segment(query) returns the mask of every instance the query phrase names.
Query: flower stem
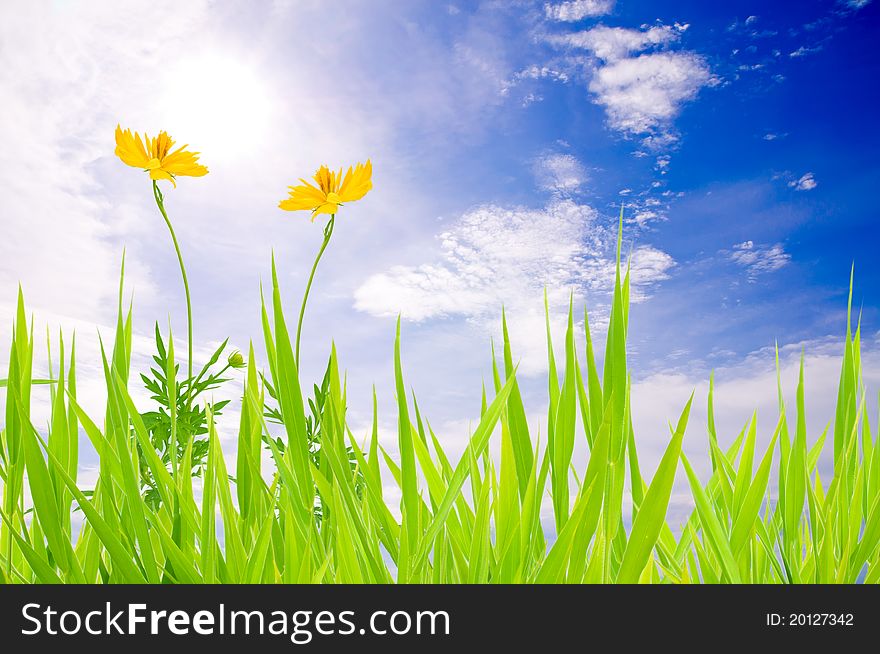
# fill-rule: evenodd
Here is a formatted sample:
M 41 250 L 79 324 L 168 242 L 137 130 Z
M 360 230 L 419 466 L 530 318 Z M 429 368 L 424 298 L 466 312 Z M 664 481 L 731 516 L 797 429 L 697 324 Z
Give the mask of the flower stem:
M 153 186 L 154 198 L 169 230 L 178 260 L 184 288 L 187 308 L 188 365 L 187 369 L 188 373 L 187 380 L 189 381 L 187 391 L 186 404 L 189 409 L 191 396 L 193 372 L 193 341 L 192 318 L 192 309 L 190 293 L 185 267 L 179 244 L 171 222 L 164 207 L 164 200 L 163 195 L 158 186 L 157 181 L 153 180 Z
M 297 327 L 295 349 L 295 361 L 298 372 L 301 366 L 300 357 L 300 349 L 301 333 L 304 316 L 308 298 L 317 267 L 326 248 L 331 238 L 335 222 L 335 214 L 332 214 L 330 219 L 324 230 L 324 239 L 313 264 L 307 284 L 300 311 Z

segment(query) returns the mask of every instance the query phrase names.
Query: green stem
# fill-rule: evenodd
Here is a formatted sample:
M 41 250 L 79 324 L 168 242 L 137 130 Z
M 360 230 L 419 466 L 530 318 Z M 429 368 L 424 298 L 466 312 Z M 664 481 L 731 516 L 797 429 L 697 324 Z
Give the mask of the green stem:
M 335 222 L 335 214 L 333 214 L 324 230 L 324 239 L 313 264 L 307 284 L 300 311 L 297 327 L 295 349 L 295 362 L 298 371 L 300 368 L 300 344 L 302 327 L 306 306 L 313 280 L 319 263 L 332 235 Z
M 189 408 L 191 395 L 193 372 L 193 342 L 192 319 L 192 310 L 190 292 L 184 263 L 179 245 L 171 222 L 164 207 L 164 199 L 161 191 L 158 186 L 157 181 L 153 180 L 153 186 L 154 198 L 169 230 L 179 263 L 185 294 L 187 309 L 188 364 L 188 374 L 187 378 L 190 382 L 187 391 L 187 408 Z
M 207 372 L 208 372 L 208 368 L 206 366 L 199 374 L 189 387 L 194 388 L 198 386 L 199 383 Z M 218 377 L 222 376 L 226 371 L 232 367 L 228 362 L 216 375 Z

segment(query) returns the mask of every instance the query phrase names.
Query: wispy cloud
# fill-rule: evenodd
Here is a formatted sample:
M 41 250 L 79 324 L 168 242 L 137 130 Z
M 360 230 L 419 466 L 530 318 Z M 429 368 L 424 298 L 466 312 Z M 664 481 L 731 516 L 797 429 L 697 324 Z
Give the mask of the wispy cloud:
M 703 58 L 691 53 L 655 53 L 620 60 L 598 69 L 588 88 L 596 95 L 597 102 L 605 107 L 610 125 L 615 129 L 631 135 L 650 134 L 656 132 L 661 136 L 668 136 L 672 120 L 678 115 L 684 103 L 694 98 L 699 90 L 710 81 L 711 76 Z
M 755 281 L 759 275 L 779 270 L 790 262 L 792 256 L 785 252 L 783 246 L 779 243 L 772 245 L 759 245 L 750 240 L 734 245 L 732 251 L 728 252 L 728 258 L 735 263 L 745 268 L 751 281 Z
M 758 17 L 754 15 L 750 15 L 741 21 L 737 19 L 732 22 L 727 28 L 727 32 L 734 32 L 742 29 L 742 28 L 750 26 L 754 24 L 758 21 Z
M 545 65 L 540 66 L 533 64 L 513 74 L 510 79 L 504 81 L 501 85 L 500 95 L 504 97 L 509 96 L 514 88 L 524 83 L 547 80 L 564 84 L 569 82 L 570 78 L 569 72 L 556 67 Z M 533 102 L 543 99 L 536 91 L 526 91 L 521 101 L 522 106 L 527 106 Z
M 740 34 L 749 38 L 767 38 L 778 35 L 778 31 L 773 29 L 760 29 L 756 26 L 760 18 L 754 15 L 750 15 L 741 21 L 737 19 L 727 27 L 727 32 Z
M 597 57 L 607 62 L 616 61 L 634 52 L 639 52 L 653 46 L 665 45 L 675 41 L 680 37 L 680 31 L 670 26 L 655 26 L 646 30 L 632 29 L 599 25 L 589 30 L 554 36 L 549 40 L 554 44 L 589 50 Z
M 464 318 L 493 333 L 502 305 L 506 308 L 516 331 L 512 337 L 520 344 L 525 375 L 540 372 L 547 363 L 541 334 L 544 327 L 542 299 L 545 288 L 554 321 L 559 322 L 567 309 L 569 294 L 573 293 L 577 304 L 582 302 L 588 292 L 606 297 L 613 279 L 613 233 L 598 222 L 596 210 L 566 198 L 552 201 L 544 209 L 508 208 L 492 205 L 478 207 L 461 216 L 451 228 L 437 236 L 439 247 L 430 261 L 418 265 L 395 266 L 369 277 L 355 293 L 355 308 L 375 316 L 392 316 L 401 313 L 403 319 L 416 322 L 439 318 Z M 668 254 L 647 245 L 633 250 L 632 262 L 633 301 L 640 301 L 647 297 L 652 284 L 666 278 L 675 261 Z
M 798 58 L 802 57 L 818 52 L 823 49 L 821 45 L 818 45 L 813 47 L 801 46 L 795 50 L 789 53 L 789 58 Z
M 532 65 L 515 74 L 513 79 L 517 81 L 525 79 L 549 79 L 562 82 L 567 82 L 569 78 L 566 72 L 547 66 L 542 66 Z
M 685 103 L 695 98 L 700 89 L 715 82 L 704 58 L 691 51 L 677 51 L 645 52 L 658 48 L 666 48 L 678 40 L 689 25 L 676 23 L 673 27 L 663 25 L 640 29 L 601 26 L 575 33 L 551 36 L 548 40 L 557 47 L 586 50 L 596 58 L 588 88 L 596 103 L 604 107 L 610 127 L 629 136 L 643 136 L 643 145 L 654 150 L 666 149 L 677 140 L 671 125 Z
M 815 189 L 818 184 L 812 172 L 807 172 L 798 179 L 789 182 L 788 186 L 798 191 L 809 191 Z
M 355 293 L 355 308 L 378 316 L 395 315 L 402 310 L 404 319 L 417 321 L 437 317 L 459 316 L 472 317 L 496 309 L 511 299 L 543 288 L 566 289 L 591 277 L 586 264 L 602 260 L 603 242 L 595 235 L 596 213 L 591 207 L 565 200 L 552 203 L 543 209 L 507 208 L 491 205 L 476 208 L 463 215 L 451 228 L 437 236 L 440 247 L 436 261 L 415 266 L 397 266 L 369 278 Z
M 551 20 L 563 22 L 573 22 L 585 19 L 585 18 L 601 16 L 610 13 L 613 9 L 615 4 L 615 0 L 568 0 L 564 2 L 548 3 L 544 4 L 544 9 L 546 17 Z
M 578 190 L 587 180 L 587 172 L 583 165 L 577 158 L 570 154 L 560 153 L 552 153 L 538 158 L 534 165 L 534 173 L 540 187 L 544 189 L 560 193 L 568 193 Z

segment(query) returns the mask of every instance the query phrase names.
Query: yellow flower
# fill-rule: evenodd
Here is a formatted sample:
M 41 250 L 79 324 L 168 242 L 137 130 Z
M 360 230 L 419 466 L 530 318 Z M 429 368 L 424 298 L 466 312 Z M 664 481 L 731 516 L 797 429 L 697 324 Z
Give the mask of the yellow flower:
M 301 185 L 289 187 L 290 197 L 278 203 L 281 209 L 290 211 L 305 210 L 312 211 L 312 221 L 320 214 L 335 214 L 342 204 L 361 199 L 372 187 L 372 162 L 368 160 L 349 168 L 344 176 L 341 167 L 338 172 L 330 171 L 326 165 L 322 165 L 314 176 L 317 186 L 303 179 Z
M 179 175 L 188 176 L 203 176 L 209 172 L 206 166 L 197 163 L 199 153 L 186 151 L 186 144 L 171 152 L 174 142 L 165 131 L 161 131 L 156 138 L 151 138 L 144 134 L 143 141 L 137 132 L 132 133 L 130 129 L 122 130 L 118 124 L 115 132 L 116 144 L 115 154 L 127 165 L 148 171 L 152 180 L 169 180 L 176 186 L 175 177 Z

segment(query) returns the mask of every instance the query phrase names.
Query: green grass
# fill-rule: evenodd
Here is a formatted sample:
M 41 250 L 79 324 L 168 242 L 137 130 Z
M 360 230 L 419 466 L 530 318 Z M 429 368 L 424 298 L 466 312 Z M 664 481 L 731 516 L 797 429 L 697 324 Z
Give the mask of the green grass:
M 186 466 L 168 465 L 157 454 L 129 389 L 136 378 L 130 368 L 133 317 L 120 303 L 114 342 L 102 346 L 107 402 L 105 416 L 90 416 L 77 404 L 75 352 L 62 344 L 53 380 L 33 378 L 34 339 L 21 293 L 11 340 L 0 457 L 3 497 L 0 509 L 0 582 L 17 583 L 840 583 L 880 582 L 880 447 L 867 419 L 860 365 L 859 332 L 848 317 L 836 411 L 827 430 L 817 439 L 809 438 L 805 420 L 803 362 L 794 407 L 784 406 L 780 387 L 779 416 L 767 451 L 756 451 L 757 427 L 754 417 L 725 450 L 715 428 L 711 385 L 708 402 L 708 451 L 712 476 L 701 480 L 682 451 L 684 439 L 698 439 L 688 422 L 692 399 L 669 430 L 665 451 L 651 480 L 642 476 L 631 418 L 630 374 L 626 354 L 631 277 L 618 263 L 602 370 L 598 368 L 586 312 L 584 318 L 586 350 L 578 350 L 573 306 L 569 312 L 564 344 L 550 342 L 548 318 L 549 409 L 541 441 L 530 431 L 505 320 L 500 358 L 493 355 L 492 387 L 484 392 L 481 419 L 459 461 L 452 460 L 406 390 L 398 324 L 394 362 L 396 409 L 399 459 L 391 458 L 379 442 L 375 407 L 371 434 L 352 434 L 346 419 L 346 390 L 335 350 L 331 352 L 320 409 L 310 411 L 299 374 L 273 262 L 272 295 L 264 299 L 262 313 L 267 360 L 264 380 L 251 348 L 247 361 L 234 471 L 227 468 L 212 412 L 208 406 L 207 456 L 198 482 Z M 94 490 L 77 486 L 79 431 L 86 433 L 101 463 Z M 683 524 L 669 524 L 666 515 L 675 479 L 689 483 L 695 508 Z M 37 430 L 30 419 L 33 393 L 52 396 L 49 430 Z M 833 448 L 833 476 L 820 479 L 818 462 L 824 447 Z M 284 436 L 268 439 L 267 411 L 281 418 Z M 146 502 L 142 481 L 146 469 L 161 501 Z M 173 346 L 169 340 L 168 393 L 176 388 Z M 392 509 L 382 485 L 396 484 L 402 500 Z M 552 509 L 553 528 L 545 532 L 540 518 L 543 505 Z M 586 438 L 588 457 L 574 458 L 576 440 Z M 274 469 L 263 469 L 261 452 L 272 449 Z M 623 506 L 627 487 L 633 500 L 631 521 Z M 193 437 L 184 438 L 184 460 L 192 453 Z M 489 441 L 499 444 L 500 457 L 489 456 Z M 172 441 L 180 434 L 170 413 Z

